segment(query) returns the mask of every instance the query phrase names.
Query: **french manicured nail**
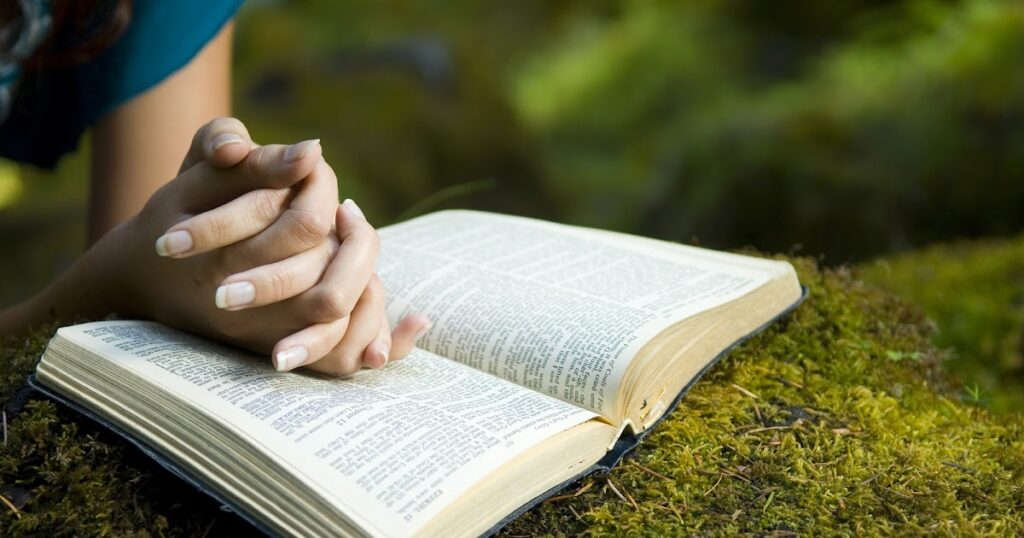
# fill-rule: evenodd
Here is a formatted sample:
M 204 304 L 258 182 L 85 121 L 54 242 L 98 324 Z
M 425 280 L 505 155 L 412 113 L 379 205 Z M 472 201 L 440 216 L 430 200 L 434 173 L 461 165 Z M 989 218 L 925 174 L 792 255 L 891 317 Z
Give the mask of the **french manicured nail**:
M 319 146 L 320 142 L 320 139 L 311 139 L 293 144 L 286 149 L 283 157 L 284 161 L 290 163 L 295 162 L 299 160 Z
M 359 219 L 366 220 L 365 216 L 357 204 L 351 199 L 345 199 L 342 205 L 343 209 L 352 216 Z
M 373 361 L 373 364 L 366 364 L 375 369 L 383 368 L 388 363 L 389 355 L 389 347 L 386 342 L 379 340 L 375 340 L 371 345 L 372 356 L 379 357 Z
M 308 352 L 306 348 L 302 346 L 296 346 L 287 349 L 276 354 L 274 362 L 275 369 L 278 371 L 288 371 L 302 365 L 308 356 Z
M 424 336 L 433 326 L 433 324 L 429 322 L 419 329 L 415 335 L 415 339 L 418 340 Z
M 238 135 L 233 133 L 223 133 L 218 135 L 211 141 L 210 148 L 211 153 L 222 147 L 233 144 L 240 143 L 242 142 L 242 138 Z
M 180 230 L 165 234 L 157 239 L 155 245 L 156 252 L 162 257 L 173 256 L 185 253 L 189 251 L 193 248 L 193 240 L 191 235 L 188 231 Z
M 216 290 L 215 297 L 216 307 L 223 309 L 228 309 L 243 306 L 254 302 L 256 290 L 254 286 L 251 282 L 243 281 L 220 286 Z

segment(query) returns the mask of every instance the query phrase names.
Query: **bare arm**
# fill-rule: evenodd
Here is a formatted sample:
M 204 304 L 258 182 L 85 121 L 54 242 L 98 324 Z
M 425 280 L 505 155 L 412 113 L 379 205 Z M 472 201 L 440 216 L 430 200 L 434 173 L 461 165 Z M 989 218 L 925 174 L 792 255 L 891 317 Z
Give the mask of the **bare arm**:
M 230 110 L 230 60 L 233 23 L 229 23 L 190 63 L 153 88 L 121 105 L 98 121 L 93 131 L 88 233 L 89 245 L 95 244 L 104 234 L 138 213 L 156 190 L 175 177 L 194 133 L 211 118 L 228 114 Z M 39 325 L 55 321 L 66 322 L 78 317 L 92 318 L 106 315 L 114 310 L 110 300 L 113 295 L 104 261 L 109 255 L 107 249 L 91 249 L 68 271 L 35 297 L 0 311 L 0 334 L 17 334 Z
M 194 133 L 205 123 L 216 117 L 230 115 L 230 75 L 233 23 L 229 23 L 220 32 L 191 62 L 155 87 L 132 99 L 99 120 L 94 129 L 92 143 L 92 171 L 88 227 L 89 243 L 93 244 L 106 232 L 135 215 L 157 189 L 175 177 Z
M 279 370 L 306 365 L 325 373 L 348 374 L 363 365 L 378 367 L 409 352 L 416 338 L 430 326 L 423 317 L 405 318 L 392 334 L 383 315 L 383 290 L 372 272 L 376 256 L 376 234 L 353 203 L 343 212 L 338 205 L 337 178 L 321 156 L 319 142 L 307 141 L 288 146 L 255 146 L 241 122 L 227 118 L 206 122 L 229 111 L 231 25 L 227 26 L 190 64 L 154 88 L 119 107 L 98 122 L 93 135 L 93 162 L 89 228 L 91 248 L 63 274 L 34 298 L 0 311 L 0 334 L 18 334 L 41 324 L 102 316 L 112 312 L 150 319 L 261 352 L 273 351 Z M 238 143 L 230 146 L 217 143 L 230 132 Z

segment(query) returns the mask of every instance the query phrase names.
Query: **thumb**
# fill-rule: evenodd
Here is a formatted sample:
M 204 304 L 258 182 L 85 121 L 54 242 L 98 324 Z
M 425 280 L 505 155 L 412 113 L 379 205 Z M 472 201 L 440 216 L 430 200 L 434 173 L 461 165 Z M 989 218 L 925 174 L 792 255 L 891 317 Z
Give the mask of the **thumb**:
M 190 147 L 182 163 L 179 173 L 204 160 L 213 166 L 219 168 L 227 168 L 235 165 L 242 161 L 255 146 L 244 124 L 237 118 L 223 117 L 212 120 L 199 129 L 194 136 Z

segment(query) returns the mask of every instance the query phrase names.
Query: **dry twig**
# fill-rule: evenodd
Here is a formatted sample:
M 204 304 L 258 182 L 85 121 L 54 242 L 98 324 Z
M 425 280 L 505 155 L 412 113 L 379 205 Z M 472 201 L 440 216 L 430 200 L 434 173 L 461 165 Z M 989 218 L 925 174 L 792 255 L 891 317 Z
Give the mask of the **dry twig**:
M 650 474 L 656 477 L 669 481 L 673 481 L 672 479 L 647 467 L 642 465 L 635 462 L 629 462 L 634 466 L 641 470 Z
M 5 505 L 14 513 L 16 518 L 19 519 L 21 518 L 21 514 L 20 510 L 16 507 L 14 503 L 9 500 L 8 498 L 1 494 L 0 495 L 0 501 Z
M 710 494 L 715 489 L 716 489 L 723 479 L 725 475 L 719 475 L 719 477 L 715 484 L 708 490 L 703 494 L 706 496 Z
M 624 502 L 628 503 L 629 502 L 623 494 L 619 490 L 610 479 L 607 479 L 607 484 L 615 494 L 617 496 Z
M 574 498 L 580 495 L 588 490 L 595 484 L 591 481 L 586 484 L 574 493 L 556 496 L 551 497 L 543 501 L 542 504 L 546 504 L 563 500 Z
M 760 399 L 760 397 L 756 394 L 743 387 L 737 384 L 733 383 L 730 385 L 735 388 L 743 394 L 751 398 L 756 399 Z
M 756 433 L 767 431 L 778 430 L 786 430 L 795 428 L 791 425 L 787 425 L 785 426 L 776 426 L 764 427 L 756 428 L 742 432 L 747 434 Z

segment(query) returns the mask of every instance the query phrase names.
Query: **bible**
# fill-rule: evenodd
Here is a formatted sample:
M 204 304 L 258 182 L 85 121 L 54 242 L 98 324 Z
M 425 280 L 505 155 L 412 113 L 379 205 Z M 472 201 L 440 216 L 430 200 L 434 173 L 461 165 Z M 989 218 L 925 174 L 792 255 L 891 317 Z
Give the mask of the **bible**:
M 472 536 L 493 532 L 522 512 L 588 473 L 612 466 L 675 406 L 690 385 L 731 347 L 796 306 L 804 295 L 792 265 L 785 262 L 720 252 L 639 237 L 498 214 L 461 210 L 438 212 L 383 228 L 378 273 L 388 291 L 387 315 L 393 323 L 412 311 L 427 314 L 434 324 L 407 358 L 345 378 L 331 378 L 303 371 L 275 372 L 268 358 L 214 343 L 152 322 L 117 320 L 62 327 L 47 347 L 32 382 L 35 387 L 121 434 L 171 471 L 199 487 L 266 532 L 279 535 Z

